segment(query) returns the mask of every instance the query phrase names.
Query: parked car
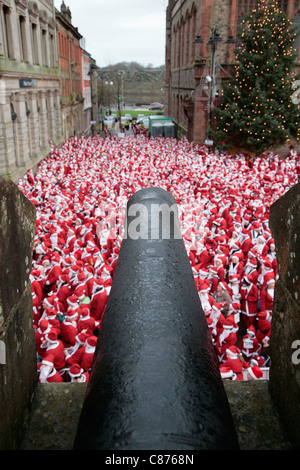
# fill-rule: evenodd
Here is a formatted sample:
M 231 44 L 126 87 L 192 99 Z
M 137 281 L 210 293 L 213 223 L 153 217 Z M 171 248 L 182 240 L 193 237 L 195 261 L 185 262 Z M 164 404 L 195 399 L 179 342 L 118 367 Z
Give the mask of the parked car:
M 125 118 L 129 120 L 131 123 L 132 119 L 133 119 L 131 114 L 125 114 Z
M 155 103 L 151 103 L 149 107 L 149 110 L 162 110 L 164 106 L 163 105 L 163 104 L 156 102 Z

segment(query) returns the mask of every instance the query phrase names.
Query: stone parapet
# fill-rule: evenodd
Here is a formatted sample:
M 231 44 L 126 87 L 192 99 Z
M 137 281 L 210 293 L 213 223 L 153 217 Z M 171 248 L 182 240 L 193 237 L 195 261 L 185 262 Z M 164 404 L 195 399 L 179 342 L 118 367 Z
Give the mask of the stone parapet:
M 271 206 L 270 215 L 270 226 L 276 247 L 279 278 L 276 284 L 273 308 L 272 329 L 270 343 L 270 353 L 272 361 L 270 372 L 270 388 L 273 398 L 285 424 L 291 440 L 295 448 L 300 449 L 300 430 L 299 426 L 300 414 L 300 273 L 299 269 L 300 255 L 300 220 L 299 216 L 300 198 L 300 184 L 298 183 Z
M 0 255 L 0 384 L 1 405 L 0 410 L 0 450 L 13 450 L 18 446 L 24 425 L 28 417 L 32 397 L 37 383 L 35 339 L 32 316 L 32 302 L 31 287 L 29 276 L 31 271 L 33 243 L 36 227 L 35 208 L 25 197 L 12 181 L 0 177 L 0 244 L 1 248 Z

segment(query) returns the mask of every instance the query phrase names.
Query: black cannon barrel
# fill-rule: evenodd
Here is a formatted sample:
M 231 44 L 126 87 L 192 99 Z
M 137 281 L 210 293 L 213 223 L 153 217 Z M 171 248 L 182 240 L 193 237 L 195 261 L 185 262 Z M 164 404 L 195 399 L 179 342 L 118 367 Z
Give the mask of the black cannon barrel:
M 127 226 L 115 272 L 112 287 L 100 330 L 92 369 L 75 439 L 74 450 L 207 450 L 238 449 L 238 443 L 229 406 L 207 324 L 201 305 L 182 237 L 179 232 L 176 201 L 173 196 L 160 188 L 141 189 L 131 197 L 127 205 Z

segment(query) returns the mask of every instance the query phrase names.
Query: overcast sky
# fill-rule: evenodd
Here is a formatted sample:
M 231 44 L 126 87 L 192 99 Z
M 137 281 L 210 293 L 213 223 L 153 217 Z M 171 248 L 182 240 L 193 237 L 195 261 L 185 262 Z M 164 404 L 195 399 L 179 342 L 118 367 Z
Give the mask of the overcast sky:
M 96 61 L 98 66 L 102 67 L 124 61 L 129 62 L 134 61 L 146 66 L 150 64 L 157 66 L 165 64 L 165 23 L 167 0 L 65 0 L 65 4 L 70 7 L 72 18 L 72 25 L 78 27 L 80 34 L 86 39 L 86 49 Z M 55 7 L 59 10 L 63 0 L 54 0 Z

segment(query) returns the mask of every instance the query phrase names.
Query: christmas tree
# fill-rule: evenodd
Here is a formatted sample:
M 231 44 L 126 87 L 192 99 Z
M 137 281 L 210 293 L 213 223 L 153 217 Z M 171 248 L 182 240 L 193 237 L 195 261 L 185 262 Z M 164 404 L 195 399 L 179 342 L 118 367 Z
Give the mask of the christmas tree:
M 214 139 L 228 147 L 237 146 L 258 154 L 270 148 L 275 147 L 289 140 L 298 140 L 300 136 L 300 122 L 299 109 L 293 98 L 295 91 L 292 87 L 297 78 L 293 72 L 296 55 L 295 46 L 296 35 L 291 22 L 274 1 L 270 0 L 259 0 L 256 7 L 248 18 L 244 20 L 243 30 L 240 37 L 241 47 L 236 51 L 238 64 L 234 75 L 224 87 L 223 94 L 220 105 L 214 112 Z

